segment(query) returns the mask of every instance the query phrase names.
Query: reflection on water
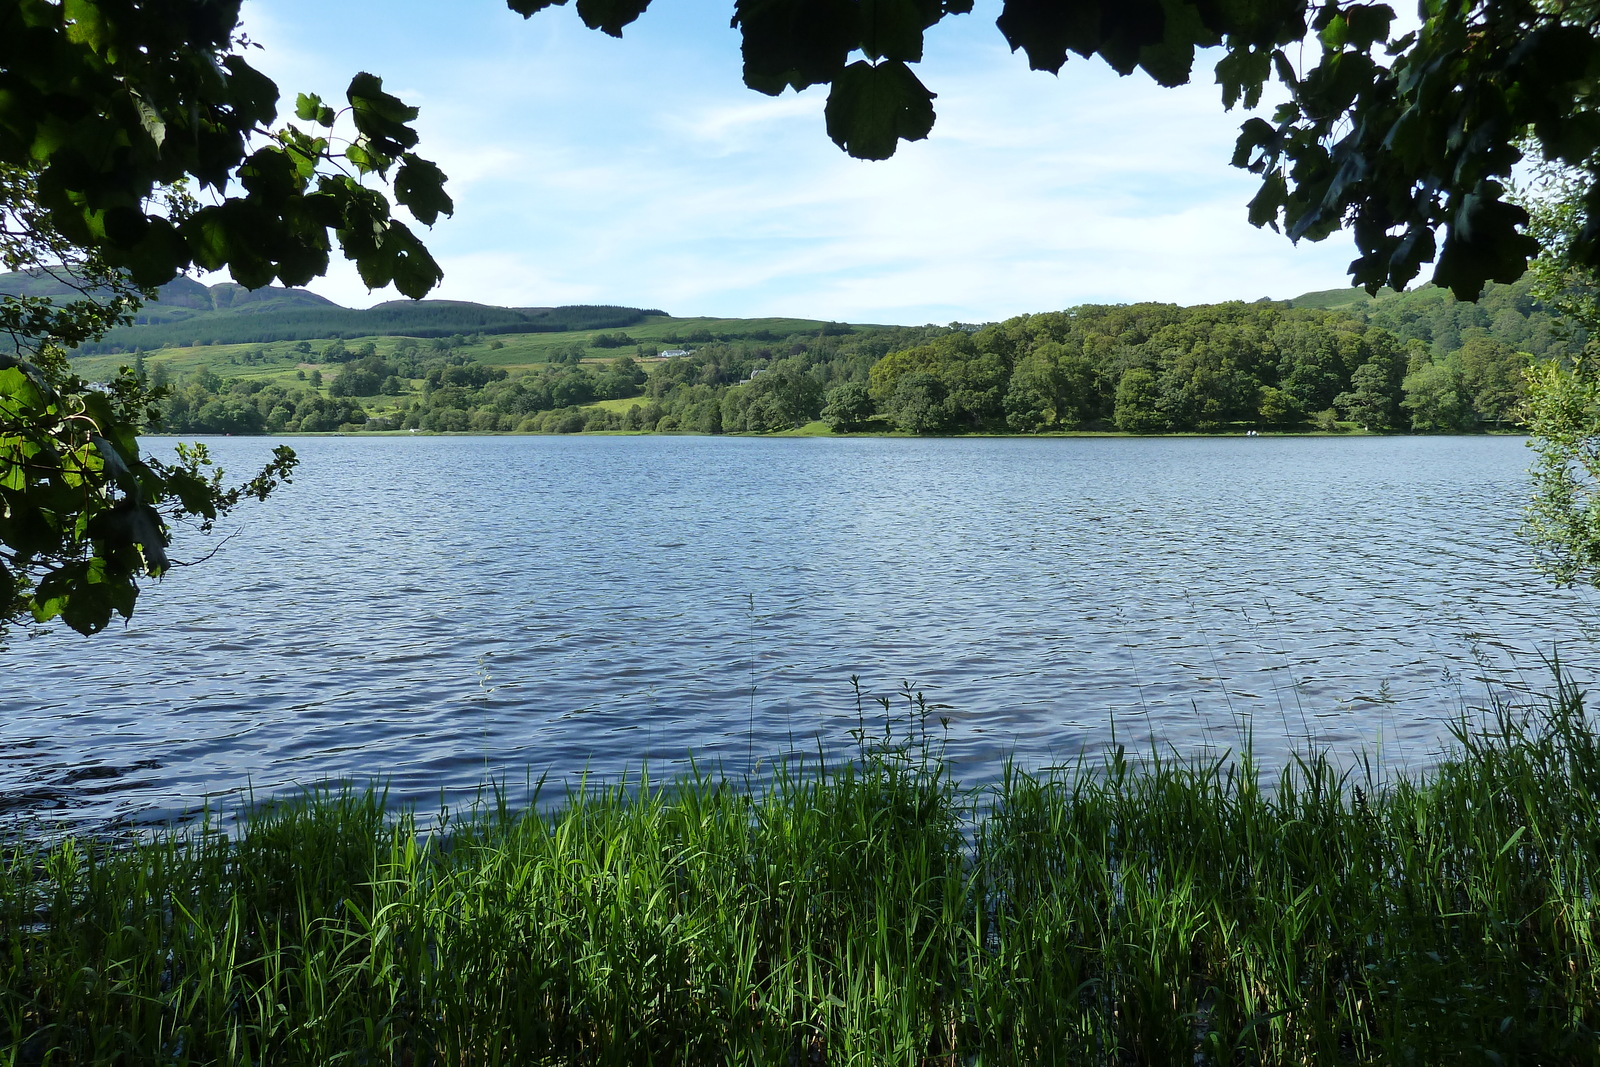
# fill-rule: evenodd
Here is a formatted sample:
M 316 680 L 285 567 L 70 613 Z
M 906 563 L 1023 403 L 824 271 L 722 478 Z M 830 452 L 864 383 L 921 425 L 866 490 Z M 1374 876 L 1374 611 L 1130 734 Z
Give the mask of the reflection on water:
M 890 439 L 546 438 L 296 439 L 302 473 L 272 504 L 250 508 L 218 557 L 149 589 L 131 626 L 87 640 L 65 632 L 13 643 L 0 687 L 0 813 L 164 817 L 220 795 L 335 779 L 387 777 L 394 795 L 429 806 L 470 797 L 486 776 L 613 775 L 647 760 L 658 775 L 694 759 L 733 771 L 792 746 L 845 752 L 856 717 L 849 677 L 887 694 L 906 681 L 949 709 L 951 751 L 966 782 L 990 780 L 1010 757 L 1032 767 L 1096 752 L 1112 740 L 1193 750 L 1234 747 L 1247 730 L 1269 763 L 1307 735 L 1342 752 L 1365 746 L 1395 765 L 1426 763 L 1452 715 L 1494 685 L 1545 685 L 1539 654 L 1552 651 L 1587 678 L 1597 617 L 1592 593 L 1547 589 L 1514 536 L 1528 452 L 1512 438 L 899 440 Z M 212 448 L 237 473 L 265 459 L 273 440 L 219 439 Z M 191 538 L 177 555 L 202 555 Z

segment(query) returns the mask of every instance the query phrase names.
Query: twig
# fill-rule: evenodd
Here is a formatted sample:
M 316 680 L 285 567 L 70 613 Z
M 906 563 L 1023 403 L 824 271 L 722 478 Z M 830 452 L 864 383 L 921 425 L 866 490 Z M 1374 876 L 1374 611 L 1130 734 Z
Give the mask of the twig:
M 226 535 L 211 551 L 197 561 L 187 562 L 169 558 L 169 566 L 185 567 L 203 564 L 212 558 L 231 540 L 241 531 L 237 530 Z

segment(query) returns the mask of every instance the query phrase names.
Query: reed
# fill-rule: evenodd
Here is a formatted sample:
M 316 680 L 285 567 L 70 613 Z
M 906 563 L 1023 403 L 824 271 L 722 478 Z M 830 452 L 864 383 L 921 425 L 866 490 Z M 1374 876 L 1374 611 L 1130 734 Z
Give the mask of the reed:
M 172 830 L 130 846 L 85 838 L 11 843 L 0 859 L 0 1064 L 1062 1064 L 1596 1063 L 1600 1059 L 1595 882 L 1600 862 L 1600 740 L 1577 691 L 1564 681 L 1537 705 L 1496 707 L 1456 730 L 1452 751 L 1425 779 L 1386 781 L 1307 752 L 1267 782 L 1248 756 L 1202 762 L 1111 753 L 1102 763 L 1032 775 L 1014 768 L 994 787 L 969 792 L 954 782 L 921 706 L 901 737 L 860 735 L 860 758 L 833 768 L 795 758 L 758 782 L 707 776 L 574 788 L 557 809 L 512 812 L 501 803 L 447 816 L 428 834 L 377 792 L 322 792 L 249 810 L 229 834 L 205 825 Z

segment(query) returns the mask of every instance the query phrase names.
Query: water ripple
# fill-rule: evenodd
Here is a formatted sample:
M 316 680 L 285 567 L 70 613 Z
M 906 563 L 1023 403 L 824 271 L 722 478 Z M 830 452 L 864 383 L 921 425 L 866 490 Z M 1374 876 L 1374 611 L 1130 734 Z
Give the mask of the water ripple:
M 1010 758 L 1035 767 L 1095 753 L 1112 741 L 1215 753 L 1252 739 L 1270 763 L 1307 735 L 1338 748 L 1372 747 L 1411 767 L 1427 762 L 1451 717 L 1493 687 L 1542 687 L 1549 653 L 1591 678 L 1596 616 L 1593 594 L 1545 588 L 1514 537 L 1527 457 L 1520 440 L 1505 438 L 1074 440 L 559 438 L 296 439 L 302 473 L 272 504 L 252 509 L 216 559 L 148 589 L 133 624 L 86 641 L 64 632 L 15 641 L 0 676 L 0 812 L 47 818 L 164 818 L 213 799 L 324 781 L 389 779 L 394 797 L 429 805 L 470 801 L 487 777 L 516 782 L 702 763 L 733 771 L 790 747 L 844 753 L 857 718 L 848 678 L 856 674 L 900 711 L 902 680 L 948 709 L 952 755 L 968 781 L 992 780 Z M 212 452 L 238 472 L 264 460 L 274 440 L 219 439 Z

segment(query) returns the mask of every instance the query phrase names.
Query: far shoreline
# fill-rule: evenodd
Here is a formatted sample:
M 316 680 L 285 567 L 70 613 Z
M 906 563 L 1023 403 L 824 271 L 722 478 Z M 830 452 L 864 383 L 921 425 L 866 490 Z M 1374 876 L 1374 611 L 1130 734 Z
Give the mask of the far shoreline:
M 1489 430 L 1470 433 L 1379 433 L 1362 430 L 1340 431 L 1257 431 L 1253 434 L 1241 431 L 1215 432 L 1183 431 L 1153 435 L 1120 431 L 1058 431 L 1022 434 L 983 432 L 956 434 L 919 434 L 891 431 L 814 431 L 803 427 L 774 433 L 678 431 L 606 430 L 569 432 L 389 430 L 309 431 L 245 434 L 143 432 L 140 436 L 145 439 L 235 438 L 243 439 L 314 438 L 500 438 L 693 437 L 743 439 L 842 439 L 957 440 L 1138 439 L 1142 440 L 1271 438 L 1276 439 L 1394 439 L 1530 437 L 1527 430 Z

